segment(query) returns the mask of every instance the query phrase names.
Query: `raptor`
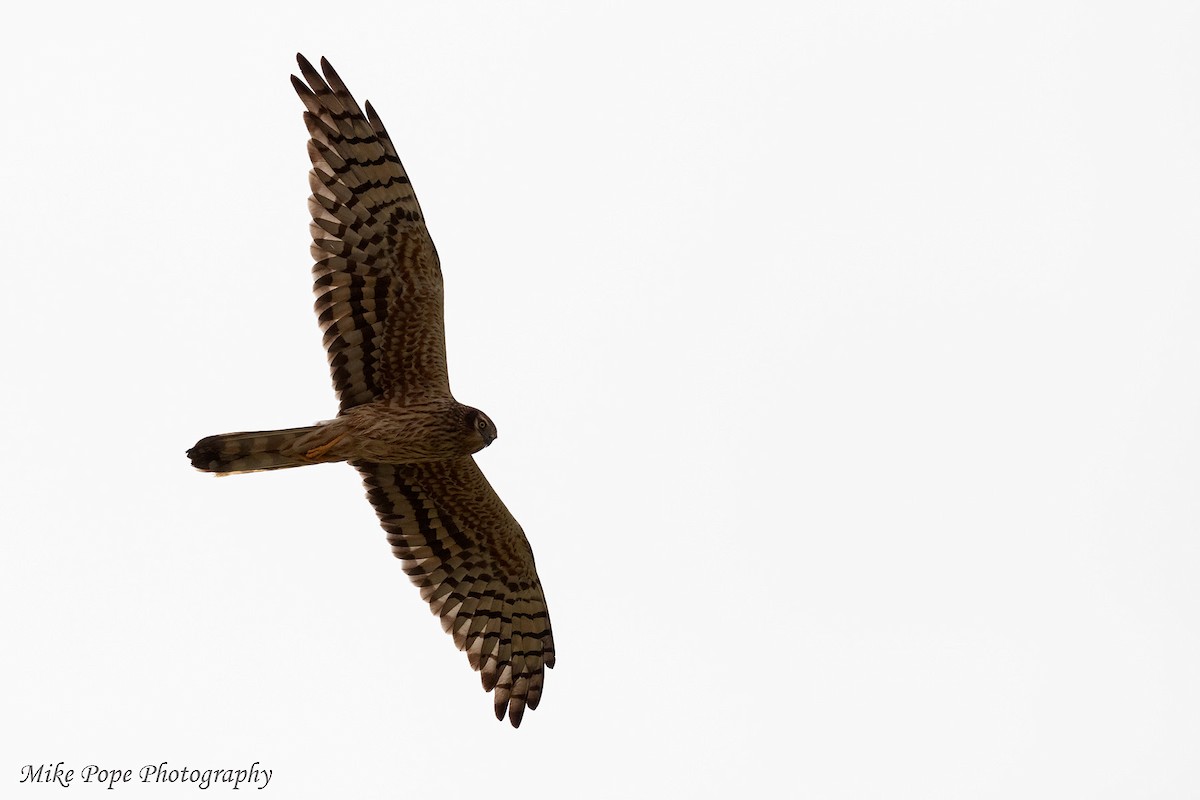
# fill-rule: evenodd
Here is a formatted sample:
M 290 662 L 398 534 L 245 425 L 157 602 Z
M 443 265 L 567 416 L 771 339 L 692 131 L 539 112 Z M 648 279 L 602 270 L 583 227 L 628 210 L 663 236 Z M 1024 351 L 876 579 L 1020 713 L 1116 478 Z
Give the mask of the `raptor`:
M 484 476 L 472 455 L 497 439 L 496 425 L 482 411 L 455 401 L 448 383 L 443 316 L 443 283 L 439 259 L 408 176 L 384 127 L 369 101 L 362 110 L 331 65 L 323 57 L 320 72 L 299 54 L 300 77 L 291 80 L 306 109 L 303 117 L 309 133 L 311 225 L 315 306 L 340 407 L 335 419 L 305 427 L 204 437 L 186 453 L 194 467 L 210 473 L 229 474 L 346 461 L 358 470 L 396 558 L 482 679 L 484 690 L 492 692 L 496 717 L 518 727 L 526 710 L 538 707 L 546 668 L 554 667 L 555 653 L 549 617 L 533 554 L 523 531 Z

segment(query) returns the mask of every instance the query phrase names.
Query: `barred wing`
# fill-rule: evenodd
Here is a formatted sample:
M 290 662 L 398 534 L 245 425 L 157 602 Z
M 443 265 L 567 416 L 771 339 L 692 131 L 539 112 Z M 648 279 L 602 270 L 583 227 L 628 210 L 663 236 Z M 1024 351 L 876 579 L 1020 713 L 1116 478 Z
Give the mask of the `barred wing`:
M 545 669 L 554 666 L 555 656 L 549 617 L 530 546 L 521 528 L 490 485 L 471 456 L 416 465 L 398 465 L 355 462 L 395 554 L 405 562 L 403 567 L 459 648 L 466 651 L 472 667 L 480 671 L 485 691 L 493 691 L 497 719 L 503 719 L 506 711 L 514 728 L 520 724 L 525 708 L 536 709 L 542 693 Z
M 364 114 L 328 61 L 321 59 L 322 75 L 302 56 L 296 56 L 305 80 L 292 76 L 293 85 L 307 109 L 303 117 L 311 137 L 307 148 L 314 168 L 310 171 L 315 307 L 322 328 L 334 385 L 343 409 L 393 396 L 404 404 L 449 397 L 443 322 L 443 287 L 438 257 L 410 182 L 388 134 L 369 103 Z

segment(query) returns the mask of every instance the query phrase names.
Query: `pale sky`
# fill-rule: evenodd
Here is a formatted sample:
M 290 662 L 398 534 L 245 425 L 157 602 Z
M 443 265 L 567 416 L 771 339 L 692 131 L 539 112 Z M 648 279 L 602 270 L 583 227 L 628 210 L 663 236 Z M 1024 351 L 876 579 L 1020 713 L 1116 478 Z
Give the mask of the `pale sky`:
M 159 4 L 30 4 L 7 15 L 0 56 L 8 111 L 0 131 L 7 271 L 0 568 L 0 795 L 41 798 L 51 788 L 18 783 L 24 764 L 271 769 L 274 798 L 787 797 L 822 798 L 1182 798 L 1200 793 L 1200 13 L 1195 3 L 945 3 L 215 3 L 184 13 Z M 400 570 L 352 469 L 342 464 L 218 479 L 191 470 L 183 451 L 207 433 L 305 425 L 337 411 L 309 290 L 306 133 L 289 77 L 297 51 L 331 60 L 354 93 L 378 109 L 412 178 L 443 261 L 451 384 L 458 398 L 489 413 L 501 437 L 477 459 L 533 543 L 560 656 L 540 704 L 517 731 L 493 719 L 490 696 Z M 195 797 L 195 786 L 132 784 L 112 796 Z

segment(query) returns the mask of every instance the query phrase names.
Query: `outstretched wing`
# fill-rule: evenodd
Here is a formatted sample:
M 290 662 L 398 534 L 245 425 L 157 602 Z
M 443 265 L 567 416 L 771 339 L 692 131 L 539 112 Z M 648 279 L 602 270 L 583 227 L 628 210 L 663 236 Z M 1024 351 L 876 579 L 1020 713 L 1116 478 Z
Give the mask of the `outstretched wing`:
M 292 75 L 293 85 L 307 108 L 304 119 L 311 137 L 307 148 L 313 165 L 310 173 L 315 305 L 323 332 L 334 385 L 343 409 L 393 396 L 403 403 L 449 398 L 443 320 L 443 285 L 438 257 L 407 175 L 386 130 L 368 102 L 365 116 L 329 62 L 321 59 L 322 75 L 300 54 L 297 58 L 304 80 Z
M 530 546 L 521 529 L 470 456 L 418 465 L 398 465 L 355 462 L 395 554 L 404 561 L 404 568 L 458 647 L 466 651 L 472 667 L 480 671 L 485 691 L 493 691 L 496 717 L 503 720 L 506 710 L 513 727 L 519 726 L 525 708 L 536 709 L 541 696 L 545 669 L 554 666 L 555 654 L 549 617 Z

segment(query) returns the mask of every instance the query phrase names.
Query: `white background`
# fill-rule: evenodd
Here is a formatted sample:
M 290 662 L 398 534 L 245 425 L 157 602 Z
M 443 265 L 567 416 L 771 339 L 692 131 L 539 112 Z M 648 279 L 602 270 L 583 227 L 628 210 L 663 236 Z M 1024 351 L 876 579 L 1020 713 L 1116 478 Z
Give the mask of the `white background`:
M 246 2 L 171 12 L 157 5 L 41 3 L 6 13 L 0 209 L 5 226 L 3 316 L 0 794 L 33 797 L 59 791 L 17 783 L 25 763 L 273 768 L 273 797 L 439 797 L 1185 798 L 1200 794 L 1200 323 L 1200 13 L 1194 3 L 291 3 L 270 8 Z M 515 731 L 492 718 L 490 699 L 392 558 L 354 471 L 339 465 L 215 480 L 190 469 L 183 450 L 207 433 L 308 424 L 336 411 L 310 300 L 303 110 L 287 80 L 296 50 L 331 59 L 353 91 L 379 109 L 411 174 L 444 262 L 451 380 L 458 398 L 488 411 L 502 435 L 478 460 L 533 541 L 560 648 L 541 706 Z M 135 786 L 111 796 L 195 797 L 194 786 Z

